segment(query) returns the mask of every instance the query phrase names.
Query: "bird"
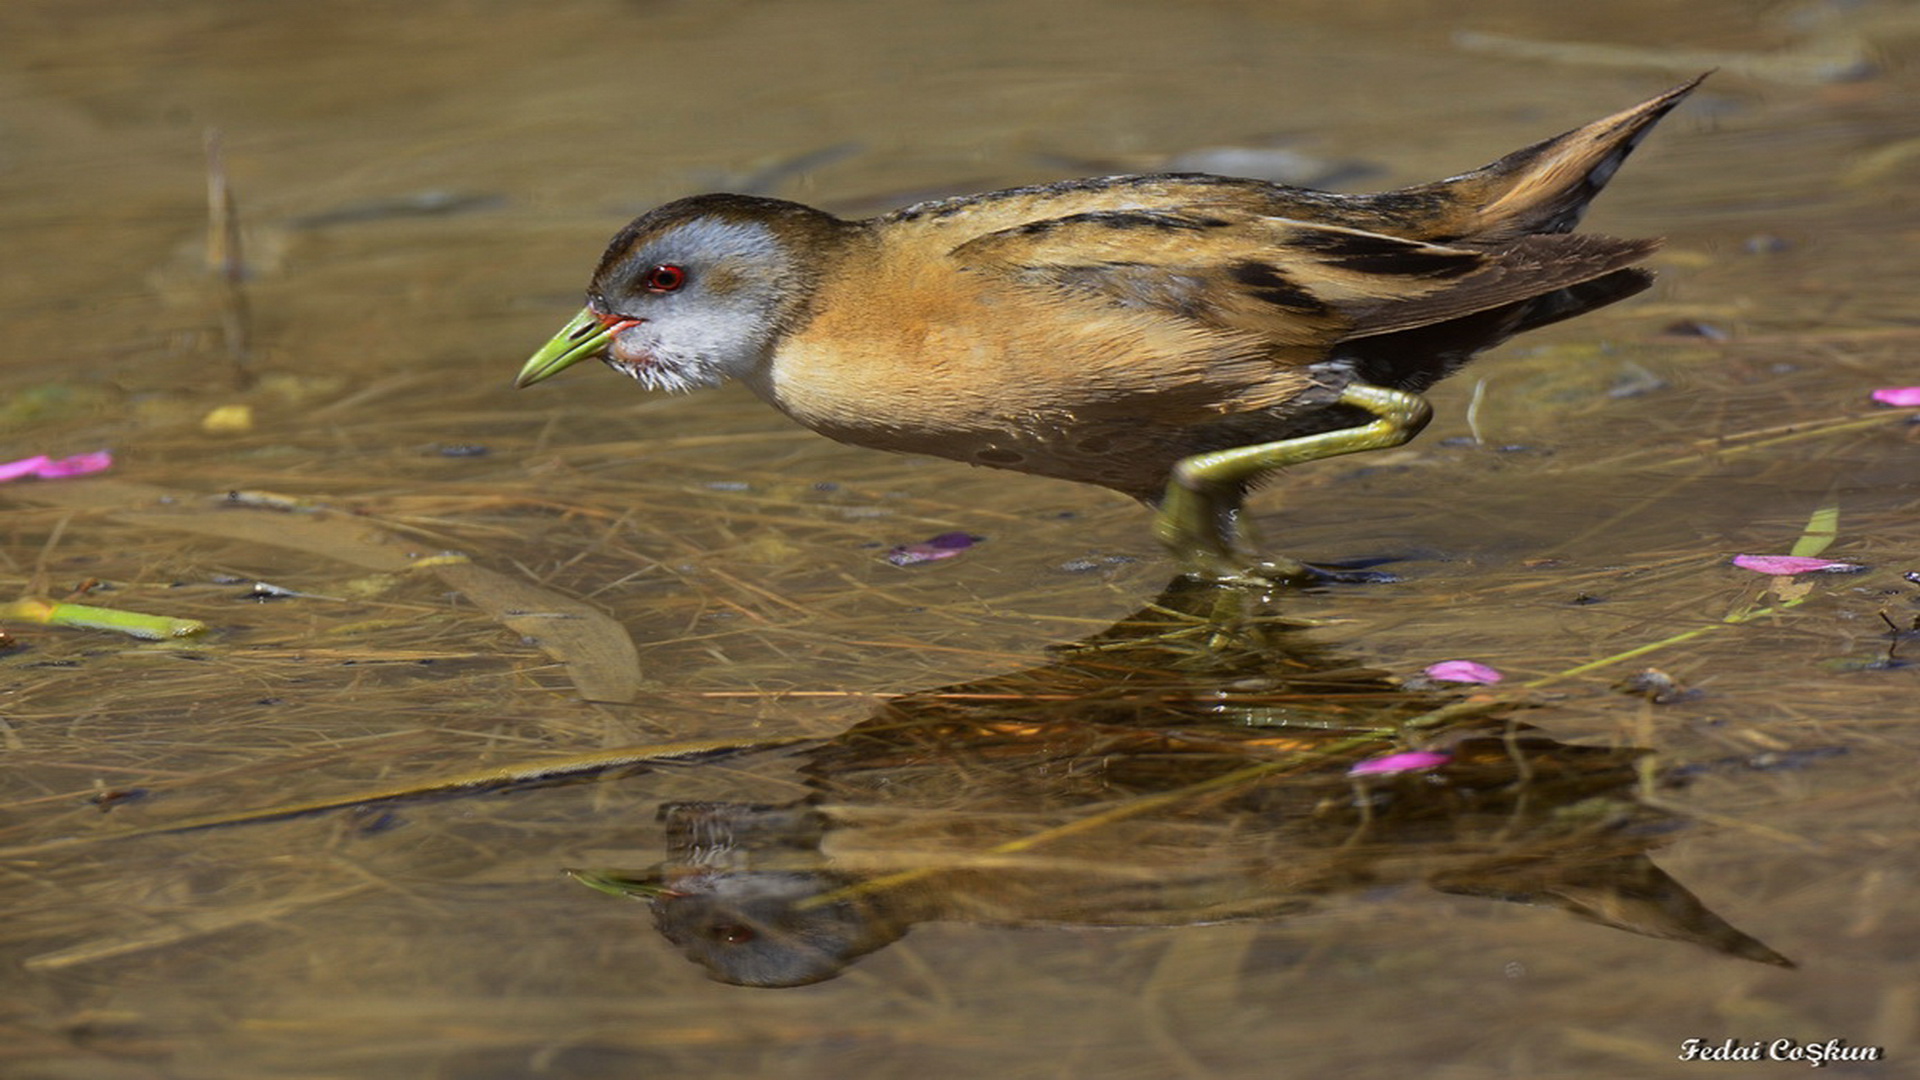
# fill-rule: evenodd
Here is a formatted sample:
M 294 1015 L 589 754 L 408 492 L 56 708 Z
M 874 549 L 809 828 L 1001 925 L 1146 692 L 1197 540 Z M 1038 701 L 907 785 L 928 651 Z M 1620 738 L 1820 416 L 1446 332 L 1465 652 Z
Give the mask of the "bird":
M 1483 351 L 1517 334 L 1583 314 L 1646 290 L 1653 274 L 1640 265 L 1661 242 L 1574 232 L 1587 206 L 1647 133 L 1701 83 L 1705 74 L 1648 100 L 1448 179 L 1371 194 L 1332 193 L 1251 179 L 1177 172 L 1090 177 L 926 201 L 863 220 L 847 220 L 792 201 L 720 192 L 682 198 L 642 214 L 613 237 L 590 282 L 584 308 L 522 367 L 515 384 L 525 388 L 593 357 L 651 390 L 688 391 L 737 380 L 801 425 L 840 442 L 1103 486 L 1140 500 L 1155 511 L 1154 531 L 1188 574 L 1220 582 L 1285 580 L 1326 575 L 1298 560 L 1260 553 L 1243 509 L 1249 491 L 1291 465 L 1407 443 L 1433 415 L 1421 393 Z

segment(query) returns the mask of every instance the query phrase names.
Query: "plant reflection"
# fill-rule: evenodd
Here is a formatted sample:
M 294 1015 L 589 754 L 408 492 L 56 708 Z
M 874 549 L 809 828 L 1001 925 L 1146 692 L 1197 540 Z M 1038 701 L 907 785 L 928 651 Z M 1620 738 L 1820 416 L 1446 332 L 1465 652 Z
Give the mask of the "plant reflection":
M 1348 666 L 1311 643 L 1301 626 L 1258 608 L 1264 599 L 1182 578 L 1145 609 L 1032 669 L 893 699 L 857 726 L 801 755 L 811 795 L 786 805 L 686 801 L 663 806 L 668 859 L 644 872 L 572 871 L 585 885 L 648 902 L 660 932 L 719 981 L 778 988 L 822 981 L 928 919 L 1029 926 L 1175 926 L 1291 916 L 1335 895 L 1420 882 L 1438 891 L 1555 906 L 1592 921 L 1652 937 L 1685 941 L 1771 965 L 1791 962 L 1717 917 L 1645 856 L 1681 822 L 1637 799 L 1644 749 L 1565 745 L 1512 718 L 1517 705 L 1403 688 L 1381 673 Z M 1445 764 L 1413 773 L 1349 776 L 1352 764 L 1412 747 L 1448 754 Z M 1230 633 L 1218 622 L 1222 605 L 1240 609 Z

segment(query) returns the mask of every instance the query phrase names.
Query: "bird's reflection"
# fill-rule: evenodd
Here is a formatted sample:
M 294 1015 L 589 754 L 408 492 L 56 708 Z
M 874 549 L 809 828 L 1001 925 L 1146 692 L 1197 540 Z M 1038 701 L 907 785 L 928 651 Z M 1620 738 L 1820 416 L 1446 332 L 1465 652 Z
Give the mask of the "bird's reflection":
M 786 805 L 694 801 L 663 806 L 668 860 L 644 871 L 574 871 L 586 885 L 646 900 L 661 933 L 721 982 L 777 988 L 821 981 L 929 919 L 1037 926 L 1172 926 L 1282 917 L 1357 890 L 1420 883 L 1443 892 L 1551 905 L 1603 924 L 1776 965 L 1789 961 L 1718 918 L 1645 856 L 1678 822 L 1636 799 L 1644 750 L 1564 745 L 1511 718 L 1512 707 L 1401 686 L 1380 673 L 1344 665 L 1246 593 L 1182 578 L 1147 608 L 1036 668 L 890 700 L 868 719 L 802 757 L 810 796 Z M 1350 776 L 1352 765 L 1413 746 L 1447 756 L 1443 764 L 1422 771 Z M 1222 631 L 1221 605 L 1239 608 L 1233 631 Z

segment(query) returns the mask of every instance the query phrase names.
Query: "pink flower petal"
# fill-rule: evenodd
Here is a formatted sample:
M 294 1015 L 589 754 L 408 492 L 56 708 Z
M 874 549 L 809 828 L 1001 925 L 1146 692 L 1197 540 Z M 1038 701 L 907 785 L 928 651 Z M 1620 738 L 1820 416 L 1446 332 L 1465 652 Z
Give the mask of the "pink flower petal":
M 1424 670 L 1428 677 L 1439 681 L 1490 684 L 1499 682 L 1504 678 L 1503 674 L 1489 666 L 1468 660 L 1452 660 L 1433 664 Z
M 1920 407 L 1920 386 L 1879 388 L 1873 391 L 1871 396 L 1873 400 L 1885 405 L 1897 407 Z
M 1352 776 L 1389 774 L 1435 768 L 1450 761 L 1450 753 L 1426 751 L 1409 751 L 1361 761 L 1350 768 L 1347 775 Z
M 44 455 L 36 456 L 0 464 L 0 482 L 10 481 L 27 475 L 37 475 L 39 470 L 50 463 L 50 459 Z
M 1862 565 L 1806 556 L 1738 555 L 1732 561 L 1734 566 L 1755 572 L 1773 575 L 1790 575 L 1815 572 L 1853 573 L 1866 569 Z
M 985 538 L 962 532 L 949 532 L 937 535 L 924 542 L 893 548 L 886 556 L 887 561 L 896 566 L 909 566 L 954 557 Z
M 35 475 L 43 479 L 59 479 L 99 472 L 110 468 L 113 463 L 110 451 L 101 450 L 46 462 L 35 471 Z
M 886 561 L 896 566 L 906 567 L 953 557 L 961 554 L 961 549 L 936 547 L 930 544 L 923 543 L 897 547 L 890 550 L 886 556 Z

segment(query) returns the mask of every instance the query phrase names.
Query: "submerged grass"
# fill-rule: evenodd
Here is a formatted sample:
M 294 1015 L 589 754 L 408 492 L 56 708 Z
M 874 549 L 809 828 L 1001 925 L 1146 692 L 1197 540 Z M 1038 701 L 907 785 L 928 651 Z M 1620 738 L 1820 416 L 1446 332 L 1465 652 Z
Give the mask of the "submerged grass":
M 786 432 L 759 437 L 772 461 L 714 460 L 730 435 L 667 435 L 657 442 L 576 442 L 531 467 L 481 465 L 479 478 L 441 478 L 456 459 L 416 457 L 411 479 L 315 467 L 311 455 L 264 473 L 291 501 L 235 500 L 235 461 L 270 461 L 292 448 L 263 438 L 195 464 L 203 440 L 183 432 L 176 445 L 149 436 L 145 450 L 169 486 L 105 479 L 21 489 L 9 517 L 9 561 L 33 578 L 127 601 L 142 595 L 214 629 L 193 647 L 102 647 L 81 638 L 42 638 L 7 662 L 14 680 L 13 730 L 36 729 L 19 777 L 40 777 L 14 799 L 17 809 L 86 797 L 54 776 L 91 773 L 188 793 L 195 785 L 161 763 L 221 745 L 217 760 L 255 748 L 311 765 L 300 743 L 325 731 L 320 758 L 352 765 L 356 739 L 381 758 L 452 738 L 444 749 L 463 755 L 577 748 L 583 737 L 617 746 L 675 739 L 751 740 L 825 734 L 851 698 L 1025 663 L 1034 644 L 1092 629 L 1153 571 L 1132 536 L 1138 513 L 1106 502 L 1051 521 L 1046 503 L 983 505 L 966 490 L 991 488 L 990 474 L 958 474 L 949 499 L 892 494 L 914 467 L 837 450 Z M 1525 682 L 1540 690 L 1788 613 L 1856 582 L 1777 586 L 1774 603 L 1737 602 L 1710 624 L 1670 630 L 1671 620 L 1726 595 L 1725 550 L 1644 552 L 1628 567 L 1510 569 L 1472 584 L 1481 604 L 1527 603 L 1528 596 L 1631 585 L 1666 613 L 1639 604 L 1609 637 L 1639 636 Z M 956 527 L 989 533 L 988 545 L 956 562 L 992 576 L 967 579 L 946 566 L 909 574 L 877 560 L 888 545 Z M 1732 435 L 1704 445 L 1678 437 L 1665 458 L 1643 446 L 1637 468 L 1655 476 L 1761 440 Z M 1858 455 L 1861 437 L 1898 430 L 1902 416 L 1885 411 L 1799 431 L 1824 433 L 1830 456 Z M 1451 591 L 1389 586 L 1397 620 L 1449 624 Z M 509 432 L 495 455 L 519 460 L 529 418 L 452 412 L 441 430 Z M 1877 547 L 1898 551 L 1910 516 L 1868 503 L 1858 517 Z M 1816 514 L 1795 554 L 1851 537 L 1829 515 Z M 1057 567 L 1106 538 L 1120 558 L 1075 573 Z M 295 704 L 275 688 L 314 683 L 317 671 L 340 705 L 305 692 Z M 297 593 L 290 600 L 248 600 L 245 586 L 261 579 Z M 34 717 L 69 714 L 68 737 L 50 745 Z M 1345 600 L 1302 596 L 1303 612 L 1341 615 Z M 1660 495 L 1684 502 L 1701 479 L 1682 476 Z M 1606 527 L 1616 534 L 1650 507 L 1628 504 Z M 221 762 L 205 775 L 224 788 L 246 774 Z M 355 713 L 360 732 L 328 730 L 330 714 Z M 135 715 L 139 750 L 114 760 Z M 1582 533 L 1562 546 L 1577 561 L 1596 538 Z M 548 676 L 529 644 L 565 664 Z M 582 706 L 587 702 L 645 701 L 641 709 Z M 528 722 L 483 718 L 507 705 Z M 824 462 L 843 480 L 808 482 Z M 1014 624 L 1030 624 L 1017 647 L 1005 635 Z M 163 736 L 172 749 L 157 758 L 146 749 Z M 554 632 L 586 625 L 587 638 Z

